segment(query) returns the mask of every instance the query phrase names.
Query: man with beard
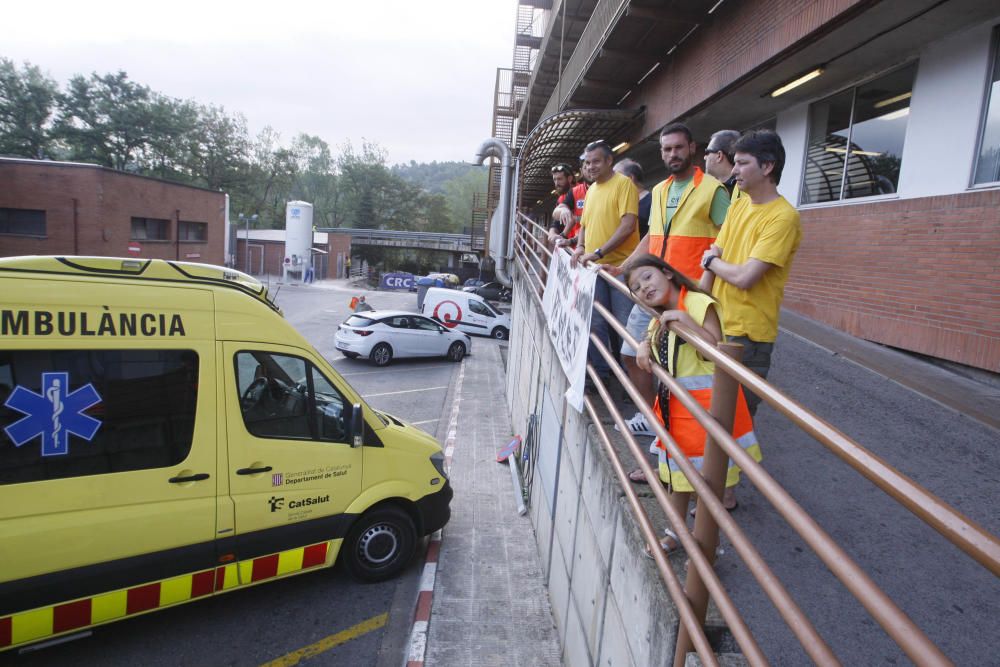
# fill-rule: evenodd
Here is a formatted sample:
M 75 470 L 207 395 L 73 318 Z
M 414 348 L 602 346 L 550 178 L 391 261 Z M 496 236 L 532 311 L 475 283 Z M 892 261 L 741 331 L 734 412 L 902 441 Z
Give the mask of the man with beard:
M 653 187 L 648 233 L 642 238 L 629 260 L 650 253 L 662 259 L 697 283 L 702 274 L 701 259 L 717 236 L 730 204 L 730 197 L 725 187 L 717 178 L 705 173 L 693 163 L 696 147 L 691 130 L 681 122 L 666 125 L 660 135 L 661 156 L 669 178 Z M 655 393 L 654 378 L 636 365 L 637 350 L 626 342 L 621 347 L 622 363 L 632 382 L 649 406 L 653 403 Z M 638 306 L 634 306 L 628 318 L 627 330 L 638 341 L 644 340 L 650 317 Z M 638 411 L 626 424 L 634 436 L 650 436 L 655 435 L 642 413 Z M 641 470 L 633 470 L 629 476 L 634 481 L 645 482 Z
M 565 245 L 568 240 L 574 243 L 579 230 L 579 223 L 582 215 L 584 202 L 587 190 L 587 183 L 583 181 L 576 184 L 574 170 L 566 163 L 558 163 L 551 168 L 554 188 L 559 195 L 552 217 L 548 232 L 547 241 L 550 248 L 554 245 Z

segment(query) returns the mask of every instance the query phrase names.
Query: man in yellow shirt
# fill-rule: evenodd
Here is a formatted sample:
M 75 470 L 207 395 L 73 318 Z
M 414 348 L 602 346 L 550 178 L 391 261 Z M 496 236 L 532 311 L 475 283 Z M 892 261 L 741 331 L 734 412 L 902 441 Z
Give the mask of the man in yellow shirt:
M 714 244 L 703 254 L 702 265 L 705 270 L 700 283 L 701 289 L 710 290 L 721 306 L 723 330 L 729 341 L 744 344 L 743 364 L 765 379 L 770 366 L 773 344 L 777 336 L 779 311 L 791 265 L 802 235 L 798 211 L 776 191 L 785 160 L 785 152 L 777 133 L 767 130 L 746 132 L 734 145 L 734 174 L 742 195 L 731 204 L 722 229 Z M 752 416 L 761 400 L 752 392 L 747 392 L 747 401 Z
M 613 150 L 607 142 L 602 140 L 587 145 L 583 156 L 585 173 L 593 182 L 586 195 L 577 246 L 572 255 L 571 263 L 597 262 L 618 267 L 629 257 L 639 241 L 637 223 L 639 195 L 637 189 L 630 179 L 613 171 Z M 623 326 L 626 322 L 633 304 L 629 297 L 598 277 L 595 287 L 594 300 L 610 310 Z M 605 345 L 609 346 L 609 326 L 599 314 L 594 312 L 591 317 L 591 330 Z M 610 369 L 603 356 L 592 348 L 588 350 L 588 360 L 601 375 L 608 376 Z

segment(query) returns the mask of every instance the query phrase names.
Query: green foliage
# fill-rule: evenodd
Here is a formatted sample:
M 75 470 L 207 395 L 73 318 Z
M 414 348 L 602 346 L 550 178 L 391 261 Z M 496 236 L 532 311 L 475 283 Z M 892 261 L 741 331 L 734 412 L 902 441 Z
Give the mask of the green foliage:
M 51 141 L 47 129 L 54 107 L 58 88 L 56 83 L 44 75 L 38 67 L 26 64 L 19 70 L 12 61 L 0 57 L 0 155 L 38 159 L 49 156 Z
M 218 107 L 167 97 L 129 79 L 125 72 L 73 76 L 62 91 L 36 67 L 26 63 L 20 68 L 0 57 L 0 154 L 22 157 L 51 158 L 94 163 L 115 169 L 228 192 L 232 216 L 258 214 L 260 227 L 283 227 L 286 201 L 301 200 L 313 203 L 316 227 L 346 227 L 459 233 L 467 230 L 471 219 L 472 193 L 486 191 L 486 168 L 455 162 L 387 166 L 387 152 L 376 143 L 363 140 L 359 150 L 347 142 L 336 155 L 322 138 L 300 133 L 287 146 L 270 126 L 251 137 L 245 116 Z

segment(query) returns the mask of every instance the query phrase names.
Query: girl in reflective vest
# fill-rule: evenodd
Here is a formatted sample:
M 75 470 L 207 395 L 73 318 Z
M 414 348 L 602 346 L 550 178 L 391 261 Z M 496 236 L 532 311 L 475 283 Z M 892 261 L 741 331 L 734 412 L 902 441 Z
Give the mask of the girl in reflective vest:
M 632 260 L 625 272 L 626 282 L 635 297 L 643 304 L 661 314 L 650 322 L 649 335 L 638 348 L 637 365 L 650 372 L 652 361 L 662 366 L 708 411 L 711 401 L 714 363 L 701 357 L 695 348 L 667 327 L 668 322 L 677 321 L 692 329 L 699 337 L 714 346 L 722 339 L 722 326 L 717 304 L 711 296 L 701 291 L 691 280 L 662 260 L 652 255 L 645 255 Z M 697 470 L 702 468 L 706 431 L 678 399 L 661 386 L 654 404 L 654 411 L 680 449 Z M 661 480 L 670 486 L 670 502 L 682 516 L 686 513 L 693 487 L 658 439 L 655 444 L 659 450 L 659 469 Z M 738 392 L 732 436 L 757 462 L 762 459 L 743 392 L 741 387 Z M 735 509 L 736 503 L 732 489 L 740 480 L 740 470 L 730 459 L 723 502 L 727 509 Z M 661 545 L 668 553 L 679 545 L 676 535 L 668 529 Z

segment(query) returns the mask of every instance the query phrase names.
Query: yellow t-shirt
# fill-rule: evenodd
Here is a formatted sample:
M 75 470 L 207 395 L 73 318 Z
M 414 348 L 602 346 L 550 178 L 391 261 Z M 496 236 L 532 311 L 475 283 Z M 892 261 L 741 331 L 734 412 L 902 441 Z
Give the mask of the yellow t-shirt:
M 773 265 L 751 289 L 743 290 L 716 277 L 712 292 L 724 312 L 723 329 L 725 334 L 731 336 L 746 336 L 757 342 L 773 342 L 777 336 L 779 311 L 792 261 L 801 239 L 801 226 L 798 212 L 782 197 L 762 205 L 754 205 L 746 194 L 733 201 L 716 243 L 722 250 L 721 259 L 728 263 L 740 265 L 752 257 Z
M 586 253 L 591 253 L 605 243 L 620 225 L 622 217 L 629 213 L 638 216 L 638 191 L 630 179 L 616 172 L 612 178 L 603 183 L 593 183 L 587 191 L 581 224 L 585 231 L 584 248 Z M 614 250 L 604 253 L 604 257 L 598 262 L 619 266 L 632 252 L 639 242 L 638 223 L 631 234 Z

